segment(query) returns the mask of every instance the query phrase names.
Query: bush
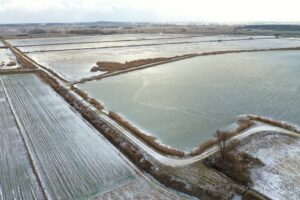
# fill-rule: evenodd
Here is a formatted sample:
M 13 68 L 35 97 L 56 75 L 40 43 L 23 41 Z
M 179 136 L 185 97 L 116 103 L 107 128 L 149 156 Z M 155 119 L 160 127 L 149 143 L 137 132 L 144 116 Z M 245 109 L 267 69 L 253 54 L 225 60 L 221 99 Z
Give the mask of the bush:
M 92 97 L 89 101 L 91 105 L 92 103 L 93 107 L 94 105 L 96 109 L 97 107 L 98 110 L 102 110 L 104 108 L 101 103 L 96 100 L 93 98 Z
M 237 180 L 243 184 L 245 185 L 249 185 L 252 184 L 251 178 L 251 174 L 246 162 L 243 159 L 240 153 L 226 153 L 225 157 L 224 158 L 220 157 L 216 159 L 215 164 L 217 167 L 219 169 L 225 173 L 227 175 Z
M 96 62 L 97 66 L 92 67 L 90 71 L 94 72 L 99 71 L 115 72 L 116 71 L 124 70 L 141 66 L 146 65 L 148 65 L 163 62 L 172 61 L 170 60 L 185 58 L 195 56 L 199 54 L 185 54 L 185 55 L 169 57 L 163 57 L 144 59 L 140 59 L 131 61 L 127 61 L 123 63 L 117 62 Z
M 167 58 L 161 57 L 159 58 L 143 59 L 135 60 L 123 63 L 115 62 L 97 62 L 97 66 L 99 67 L 94 67 L 90 70 L 93 71 L 98 71 L 96 70 L 102 71 L 106 71 L 111 72 L 128 69 L 140 66 L 154 63 L 159 62 L 161 62 L 173 59 L 178 57 L 171 57 Z
M 73 87 L 73 90 L 80 96 L 87 101 L 89 100 L 89 97 L 87 93 L 77 88 Z
M 6 66 L 11 67 L 11 66 L 15 66 L 16 64 L 16 62 L 14 61 L 10 61 L 10 62 L 6 64 Z
M 216 145 L 217 141 L 215 138 L 211 138 L 213 139 L 208 140 L 201 144 L 190 152 L 190 156 L 194 156 L 198 155 L 206 150 L 211 147 L 215 145 Z
M 217 131 L 215 135 L 217 139 L 217 141 L 219 148 L 219 153 L 213 156 L 206 159 L 206 163 L 207 162 L 218 170 L 221 171 L 228 176 L 234 179 L 247 186 L 252 185 L 251 174 L 250 169 L 256 166 L 261 166 L 264 164 L 257 158 L 255 158 L 248 154 L 244 152 L 237 152 L 235 148 L 239 145 L 239 141 L 235 140 L 229 142 L 229 138 L 235 133 L 231 132 L 225 132 Z M 250 123 L 244 123 L 248 125 L 252 123 Z M 249 120 L 243 121 L 245 122 Z

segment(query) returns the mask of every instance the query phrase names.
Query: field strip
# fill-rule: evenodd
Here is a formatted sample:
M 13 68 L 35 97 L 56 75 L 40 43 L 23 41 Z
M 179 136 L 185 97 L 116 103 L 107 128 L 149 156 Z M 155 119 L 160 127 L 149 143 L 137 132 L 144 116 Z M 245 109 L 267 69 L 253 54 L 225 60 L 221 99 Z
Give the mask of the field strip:
M 159 43 L 141 44 L 123 45 L 110 46 L 94 47 L 77 48 L 61 49 L 44 50 L 30 51 L 22 51 L 25 53 L 38 53 L 51 52 L 70 51 L 86 50 L 99 49 L 110 49 L 121 48 L 136 47 L 140 47 L 159 46 L 171 45 L 186 44 L 193 44 L 204 43 L 217 42 L 220 40 L 210 40 L 206 41 L 187 41 L 177 42 Z M 240 41 L 249 40 L 261 40 L 274 39 L 273 37 L 271 38 L 267 38 L 251 39 L 245 38 L 247 39 L 234 39 L 222 40 L 222 42 Z
M 18 126 L 14 111 L 10 104 L 10 99 L 6 94 L 6 90 L 3 84 L 2 77 L 0 77 L 0 97 L 1 95 L 0 110 L 1 119 L 0 126 L 1 128 L 0 133 L 1 137 L 0 144 L 0 190 L 0 199 L 41 199 L 45 198 L 45 194 L 39 181 L 40 181 L 35 168 L 30 157 L 27 147 L 21 132 L 20 126 Z
M 78 42 L 74 42 L 56 43 L 47 43 L 37 44 L 19 45 L 14 45 L 17 47 L 25 47 L 42 46 L 46 46 L 61 45 L 78 44 L 87 44 L 100 43 L 117 42 L 123 42 L 138 41 L 159 40 L 176 39 L 190 38 L 201 37 L 205 37 L 203 36 L 180 36 L 178 37 L 173 37 L 155 38 L 150 38 L 132 39 L 114 40 L 95 41 L 93 41 Z
M 2 81 L 6 87 L 7 93 L 11 100 L 11 103 L 19 119 L 19 123 L 22 124 L 27 142 L 34 159 L 43 183 L 49 192 L 49 199 L 67 199 L 88 198 L 99 195 L 104 192 L 123 184 L 128 183 L 135 179 L 135 173 L 125 161 L 105 139 L 99 136 L 97 132 L 88 125 L 55 93 L 48 86 L 43 84 L 38 78 L 31 74 L 24 75 L 12 75 L 3 77 Z

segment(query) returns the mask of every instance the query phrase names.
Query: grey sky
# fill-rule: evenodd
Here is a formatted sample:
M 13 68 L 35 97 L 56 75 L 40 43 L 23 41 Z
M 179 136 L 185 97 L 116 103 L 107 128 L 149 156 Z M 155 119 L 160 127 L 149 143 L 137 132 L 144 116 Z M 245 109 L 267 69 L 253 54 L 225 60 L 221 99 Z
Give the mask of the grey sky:
M 299 13 L 300 4 L 300 0 L 207 0 L 0 0 L 0 23 L 56 22 L 102 21 L 149 21 L 168 22 L 172 21 L 197 22 L 258 22 L 268 21 L 291 22 L 300 22 L 300 11 Z

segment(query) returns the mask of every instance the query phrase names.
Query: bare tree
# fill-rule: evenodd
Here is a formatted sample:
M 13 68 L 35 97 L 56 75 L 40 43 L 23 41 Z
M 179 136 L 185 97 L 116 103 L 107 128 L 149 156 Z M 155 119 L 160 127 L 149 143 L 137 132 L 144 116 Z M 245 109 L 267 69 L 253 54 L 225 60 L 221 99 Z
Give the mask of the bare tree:
M 225 160 L 226 154 L 226 146 L 228 138 L 228 134 L 225 132 L 223 132 L 219 130 L 217 130 L 215 136 L 217 139 L 217 143 L 219 147 L 221 156 L 223 160 Z

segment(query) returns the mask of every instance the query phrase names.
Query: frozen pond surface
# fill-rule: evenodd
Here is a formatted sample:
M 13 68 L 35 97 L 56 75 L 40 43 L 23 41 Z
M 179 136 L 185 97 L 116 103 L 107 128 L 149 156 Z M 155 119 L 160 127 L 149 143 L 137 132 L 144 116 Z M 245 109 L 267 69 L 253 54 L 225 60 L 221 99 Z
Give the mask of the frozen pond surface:
M 166 64 L 159 66 L 86 83 L 77 86 L 89 93 L 89 95 L 103 102 L 108 109 L 122 114 L 131 121 L 166 144 L 184 150 L 189 150 L 210 138 L 216 129 L 229 126 L 240 114 L 252 114 L 261 115 L 294 123 L 300 125 L 299 103 L 300 99 L 300 51 L 275 51 L 270 52 L 240 53 L 198 57 Z
M 222 42 L 216 42 L 198 43 L 169 45 L 149 46 L 134 47 L 114 48 L 102 49 L 82 50 L 35 53 L 28 53 L 27 55 L 42 65 L 55 71 L 71 81 L 78 80 L 88 77 L 100 74 L 100 72 L 90 72 L 90 69 L 95 65 L 97 61 L 110 61 L 121 62 L 158 57 L 169 57 L 187 54 L 226 50 L 243 50 L 277 48 L 296 47 L 300 47 L 300 40 L 294 39 L 255 39 L 253 40 L 232 41 Z
M 24 131 L 24 136 L 32 157 L 36 164 L 40 177 L 52 199 L 83 199 L 92 197 L 111 190 L 123 184 L 129 183 L 136 178 L 135 173 L 127 163 L 118 153 L 112 145 L 99 135 L 97 131 L 92 128 L 76 113 L 71 109 L 67 103 L 48 86 L 44 84 L 34 75 L 28 74 L 26 75 L 14 75 L 2 77 L 3 85 L 6 89 L 19 123 Z M 33 195 L 36 190 L 30 190 L 30 180 L 33 174 L 25 167 L 29 164 L 22 160 L 26 155 L 23 151 L 20 139 L 14 137 L 16 127 L 12 126 L 10 132 L 0 132 L 3 136 L 1 143 L 5 141 L 5 134 L 12 133 L 11 140 L 3 146 L 1 144 L 1 156 L 5 153 L 13 153 L 11 158 L 6 161 L 1 163 L 0 183 L 3 183 L 8 191 L 1 191 L 1 193 L 11 193 L 14 191 L 9 191 L 12 184 L 22 184 L 20 190 L 25 193 L 23 197 L 26 195 Z M 13 177 L 8 177 L 11 175 L 9 169 L 5 175 L 5 162 L 16 162 L 11 164 L 16 170 Z M 27 169 L 28 179 L 24 178 L 25 174 Z M 11 143 L 16 145 L 5 147 Z M 21 162 L 19 170 L 18 162 Z M 23 187 L 29 189 L 23 191 Z M 6 128 L 1 125 L 1 129 Z M 27 185 L 25 181 L 29 182 Z
M 42 53 L 38 53 L 28 54 L 28 56 L 38 63 L 54 71 L 62 76 L 66 79 L 70 81 L 77 81 L 83 78 L 99 75 L 104 72 L 91 72 L 90 69 L 94 66 L 96 66 L 96 62 L 99 61 L 100 54 L 98 54 L 90 50 L 90 53 L 86 53 L 78 51 L 74 51 L 73 54 L 67 54 L 72 52 L 71 51 L 67 52 L 56 52 Z

